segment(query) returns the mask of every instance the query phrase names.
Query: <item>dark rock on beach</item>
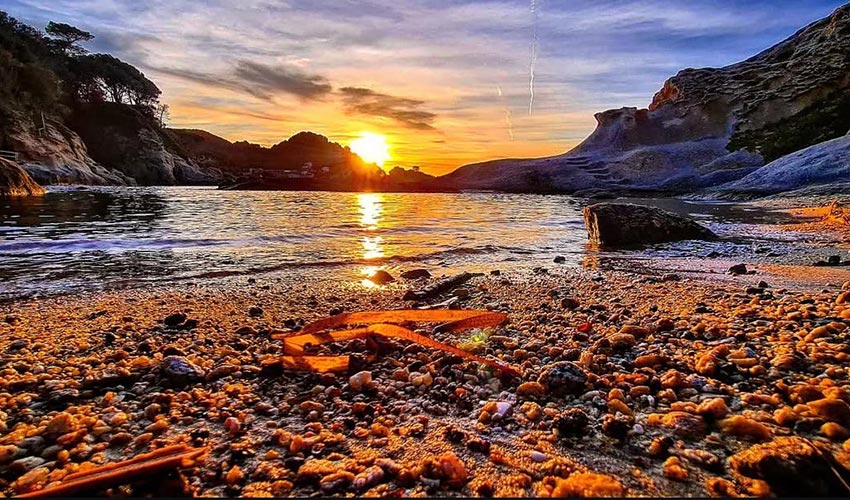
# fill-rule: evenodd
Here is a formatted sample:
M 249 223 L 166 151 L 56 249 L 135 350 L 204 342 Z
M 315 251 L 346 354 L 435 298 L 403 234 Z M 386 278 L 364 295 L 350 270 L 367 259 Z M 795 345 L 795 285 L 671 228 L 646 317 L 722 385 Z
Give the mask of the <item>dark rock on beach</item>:
M 692 239 L 703 240 L 710 240 L 718 238 L 712 231 L 689 219 L 652 207 L 629 204 L 599 203 L 584 208 L 585 223 L 588 233 L 588 238 L 591 243 L 608 246 L 621 246 Z

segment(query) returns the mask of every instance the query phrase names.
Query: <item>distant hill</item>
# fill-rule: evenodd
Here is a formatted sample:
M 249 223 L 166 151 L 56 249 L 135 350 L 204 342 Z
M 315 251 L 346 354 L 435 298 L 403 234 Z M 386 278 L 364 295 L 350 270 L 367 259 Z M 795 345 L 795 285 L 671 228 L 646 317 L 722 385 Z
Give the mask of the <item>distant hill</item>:
M 310 132 L 300 132 L 287 139 L 268 148 L 245 141 L 232 142 L 205 131 L 193 129 L 168 129 L 167 132 L 194 162 L 204 166 L 216 168 L 228 174 L 239 176 L 245 174 L 251 169 L 260 169 L 272 171 L 289 170 L 299 170 L 309 164 L 314 173 L 327 177 L 341 177 L 352 176 L 381 178 L 386 175 L 377 165 L 365 162 L 348 148 L 332 141 L 322 135 Z

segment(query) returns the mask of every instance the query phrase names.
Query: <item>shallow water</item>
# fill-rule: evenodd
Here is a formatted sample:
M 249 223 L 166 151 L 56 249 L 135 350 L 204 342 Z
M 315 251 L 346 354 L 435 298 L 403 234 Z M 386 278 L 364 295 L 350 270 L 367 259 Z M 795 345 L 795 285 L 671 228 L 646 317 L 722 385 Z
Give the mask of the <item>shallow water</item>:
M 600 255 L 586 247 L 580 200 L 565 196 L 482 193 L 442 194 L 221 191 L 208 188 L 158 187 L 154 188 L 52 188 L 45 197 L 0 202 L 0 298 L 206 278 L 231 275 L 248 275 L 273 271 L 297 272 L 302 276 L 328 272 L 358 282 L 378 268 L 396 271 L 423 265 L 438 273 L 466 269 L 482 270 L 515 266 L 550 266 L 555 255 L 564 255 L 571 266 Z M 642 252 L 663 255 L 697 255 L 723 246 L 750 246 L 759 240 L 770 240 L 759 228 L 782 219 L 777 213 L 731 204 L 696 204 L 675 200 L 637 200 L 700 219 L 721 234 L 743 235 L 743 239 L 725 242 L 657 245 Z

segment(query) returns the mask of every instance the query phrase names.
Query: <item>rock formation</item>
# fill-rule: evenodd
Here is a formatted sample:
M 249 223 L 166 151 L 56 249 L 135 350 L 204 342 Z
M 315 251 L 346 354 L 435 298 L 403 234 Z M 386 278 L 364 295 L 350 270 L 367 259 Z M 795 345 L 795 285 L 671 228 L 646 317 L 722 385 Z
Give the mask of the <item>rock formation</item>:
M 669 79 L 655 96 L 647 109 L 625 108 L 597 113 L 597 129 L 583 143 L 561 156 L 524 160 L 510 159 L 467 165 L 442 178 L 461 187 L 521 191 L 549 190 L 571 192 L 592 189 L 603 189 L 612 191 L 651 190 L 685 192 L 736 180 L 754 171 L 765 162 L 804 147 L 843 135 L 850 125 L 850 4 L 836 10 L 831 16 L 811 24 L 784 41 L 745 61 L 722 68 L 686 69 Z
M 85 145 L 79 136 L 54 117 L 46 116 L 43 122 L 37 123 L 24 113 L 9 113 L 4 127 L 0 127 L 0 141 L 6 149 L 18 152 L 20 156 L 19 160 L 26 171 L 40 184 L 64 184 L 113 185 L 134 184 L 133 180 L 119 172 L 105 168 L 90 158 Z
M 761 196 L 804 188 L 818 188 L 822 191 L 846 192 L 845 182 L 850 181 L 850 135 L 848 135 L 817 144 L 779 158 L 738 180 L 709 189 L 706 194 L 723 197 L 750 197 Z
M 612 247 L 692 239 L 711 240 L 717 237 L 713 232 L 691 220 L 665 211 L 658 208 L 631 204 L 599 203 L 584 208 L 584 217 L 589 241 L 593 244 Z
M 0 158 L 0 197 L 13 196 L 39 196 L 45 193 L 44 189 L 40 186 L 19 166 L 13 162 Z
M 88 104 L 75 111 L 69 118 L 69 124 L 83 139 L 92 158 L 102 165 L 122 173 L 142 185 L 215 184 L 220 180 L 220 172 L 214 169 L 200 167 L 180 154 L 180 147 L 170 136 L 162 131 L 152 117 L 128 105 L 105 102 Z

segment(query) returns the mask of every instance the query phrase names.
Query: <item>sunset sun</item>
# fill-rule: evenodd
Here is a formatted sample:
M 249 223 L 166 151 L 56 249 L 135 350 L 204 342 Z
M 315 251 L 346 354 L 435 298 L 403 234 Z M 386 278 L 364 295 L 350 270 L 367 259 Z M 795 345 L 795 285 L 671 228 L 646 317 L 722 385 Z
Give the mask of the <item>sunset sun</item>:
M 367 162 L 376 164 L 382 168 L 386 160 L 390 159 L 389 146 L 386 139 L 383 135 L 367 132 L 363 132 L 359 137 L 351 141 L 349 145 L 351 150 Z

